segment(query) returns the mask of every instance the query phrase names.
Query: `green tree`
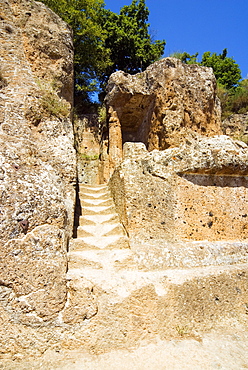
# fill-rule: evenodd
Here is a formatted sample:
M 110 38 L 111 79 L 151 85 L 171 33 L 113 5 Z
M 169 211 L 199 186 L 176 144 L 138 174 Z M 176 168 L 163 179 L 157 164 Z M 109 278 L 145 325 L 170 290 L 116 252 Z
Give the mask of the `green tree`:
M 227 89 L 235 88 L 240 80 L 241 78 L 241 71 L 238 65 L 233 58 L 227 57 L 227 49 L 224 49 L 222 54 L 217 55 L 216 53 L 205 52 L 202 57 L 201 65 L 209 67 L 212 67 L 218 83 Z
M 201 64 L 208 67 L 212 67 L 217 81 L 218 86 L 217 93 L 220 99 L 222 108 L 222 117 L 223 119 L 230 115 L 234 113 L 245 113 L 248 109 L 248 95 L 247 80 L 240 81 L 241 79 L 241 71 L 238 65 L 233 58 L 227 57 L 227 49 L 223 49 L 222 54 L 217 55 L 216 53 L 211 54 L 210 52 L 203 53 Z
M 212 68 L 215 75 L 217 81 L 223 88 L 228 89 L 234 88 L 235 89 L 238 85 L 238 83 L 241 79 L 241 71 L 238 65 L 233 58 L 227 57 L 227 49 L 223 49 L 222 54 L 217 55 L 216 53 L 206 52 L 202 55 L 202 59 L 200 63 L 197 62 L 198 53 L 191 55 L 186 52 L 178 52 L 171 54 L 171 57 L 175 57 L 179 59 L 183 62 L 187 64 L 198 64 Z
M 157 60 L 162 56 L 164 51 L 165 41 L 157 40 L 153 41 L 149 32 L 149 23 L 147 23 L 149 14 L 149 10 L 145 4 L 145 0 L 133 0 L 131 4 L 122 8 L 119 15 L 108 10 L 104 10 L 101 24 L 107 35 L 105 42 L 106 49 L 110 49 L 112 65 L 107 70 L 107 78 L 113 71 L 120 70 L 132 74 L 140 72 L 147 68 L 151 63 Z

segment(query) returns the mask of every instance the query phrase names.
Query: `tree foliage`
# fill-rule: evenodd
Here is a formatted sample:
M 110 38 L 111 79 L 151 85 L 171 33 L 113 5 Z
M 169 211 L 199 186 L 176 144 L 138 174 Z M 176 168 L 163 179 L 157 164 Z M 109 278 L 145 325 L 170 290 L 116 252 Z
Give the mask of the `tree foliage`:
M 247 80 L 240 81 L 241 79 L 241 71 L 238 65 L 233 58 L 227 57 L 227 49 L 223 49 L 222 54 L 217 55 L 216 53 L 211 54 L 210 52 L 203 53 L 201 64 L 208 67 L 212 67 L 217 81 L 218 87 L 217 92 L 219 97 L 221 101 L 222 109 L 222 117 L 223 119 L 230 115 L 234 113 L 245 113 L 248 109 L 248 87 Z
M 122 7 L 120 14 L 113 13 L 109 10 L 105 9 L 105 4 L 103 0 L 41 0 L 73 28 L 74 35 L 75 69 L 75 91 L 76 95 L 80 94 L 87 98 L 91 92 L 97 91 L 99 84 L 103 89 L 107 80 L 111 73 L 117 70 L 123 70 L 129 73 L 135 73 L 144 69 L 150 64 L 161 57 L 163 53 L 165 42 L 157 40 L 153 42 L 149 33 L 149 26 L 148 22 L 149 11 L 145 4 L 145 0 L 133 0 L 131 5 Z
M 186 52 L 177 52 L 170 55 L 179 59 L 184 63 L 189 64 L 198 64 L 212 68 L 216 78 L 217 82 L 225 88 L 227 89 L 236 88 L 238 85 L 238 83 L 241 79 L 241 71 L 238 65 L 233 58 L 227 56 L 227 49 L 224 49 L 221 54 L 217 55 L 216 53 L 206 52 L 202 55 L 202 59 L 201 62 L 197 62 L 198 53 L 191 55 Z
M 227 49 L 224 49 L 222 53 L 218 55 L 215 53 L 205 52 L 202 57 L 201 65 L 207 66 L 208 67 L 212 67 L 218 83 L 225 87 L 225 88 L 230 89 L 237 86 L 238 83 L 241 78 L 241 73 L 240 69 L 238 65 L 233 58 L 227 57 Z
M 218 84 L 218 87 L 217 92 L 219 97 L 221 101 L 222 109 L 222 117 L 223 119 L 234 113 L 240 113 L 238 114 L 246 113 L 248 110 L 248 79 L 243 79 L 238 85 L 234 90 L 234 88 L 230 89 L 225 88 L 223 85 Z
M 227 49 L 224 49 L 221 54 L 206 52 L 203 54 L 201 62 L 197 62 L 198 53 L 191 55 L 186 52 L 181 52 L 173 53 L 171 56 L 179 59 L 183 62 L 189 64 L 198 64 L 212 68 L 217 81 L 217 93 L 221 101 L 222 109 L 222 117 L 224 118 L 234 113 L 244 113 L 248 111 L 248 79 L 241 80 L 241 72 L 239 67 L 233 58 L 227 57 Z
M 108 10 L 105 10 L 102 19 L 102 28 L 106 31 L 107 35 L 105 42 L 106 47 L 111 50 L 111 57 L 112 64 L 107 72 L 108 75 L 117 70 L 123 70 L 123 71 L 131 74 L 141 72 L 153 62 L 159 59 L 162 55 L 164 51 L 165 41 L 157 40 L 153 42 L 149 33 L 149 26 L 148 22 L 149 11 L 145 4 L 145 0 L 133 0 L 131 5 L 122 7 L 119 15 Z

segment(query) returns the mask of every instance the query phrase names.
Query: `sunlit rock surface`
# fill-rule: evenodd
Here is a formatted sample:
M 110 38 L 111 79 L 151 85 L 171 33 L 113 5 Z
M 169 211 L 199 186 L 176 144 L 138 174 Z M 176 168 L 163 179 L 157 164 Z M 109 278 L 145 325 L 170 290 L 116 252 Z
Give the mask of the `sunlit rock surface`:
M 42 4 L 31 1 L 11 1 L 1 1 L 0 44 L 0 71 L 1 75 L 0 104 L 0 231 L 1 235 L 0 246 L 0 314 L 2 321 L 0 331 L 2 353 L 13 353 L 21 348 L 30 348 L 30 341 L 34 343 L 33 350 L 42 349 L 42 344 L 36 345 L 34 339 L 29 339 L 29 327 L 41 327 L 58 319 L 58 314 L 67 301 L 66 287 L 67 251 L 68 241 L 72 234 L 75 196 L 74 186 L 76 177 L 76 162 L 73 144 L 74 139 L 70 115 L 73 96 L 73 50 L 71 30 L 61 19 Z

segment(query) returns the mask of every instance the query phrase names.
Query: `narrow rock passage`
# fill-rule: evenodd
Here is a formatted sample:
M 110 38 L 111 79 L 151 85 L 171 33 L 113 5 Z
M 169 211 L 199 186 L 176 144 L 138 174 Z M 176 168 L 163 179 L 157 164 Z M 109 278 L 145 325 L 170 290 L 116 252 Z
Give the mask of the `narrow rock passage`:
M 79 195 L 82 213 L 79 219 L 79 225 L 77 229 L 77 237 L 71 240 L 69 248 L 68 259 L 68 267 L 67 278 L 70 282 L 70 286 L 78 286 L 78 295 L 80 295 L 82 287 L 93 286 L 106 293 L 108 302 L 120 302 L 127 297 L 134 291 L 150 284 L 156 286 L 157 291 L 164 291 L 160 280 L 164 278 L 164 272 L 158 271 L 155 274 L 153 271 L 149 272 L 139 271 L 134 253 L 130 248 L 129 243 L 129 239 L 122 224 L 120 223 L 118 214 L 116 213 L 114 204 L 111 194 L 106 185 L 93 186 L 87 185 L 80 185 L 79 191 Z M 100 305 L 101 298 L 98 302 Z
M 129 242 L 124 228 L 120 222 L 119 217 L 115 210 L 114 203 L 107 185 L 92 186 L 80 184 L 79 193 L 80 200 L 82 211 L 79 221 L 79 225 L 77 231 L 77 238 L 71 240 L 68 257 L 69 261 L 68 268 L 68 273 L 73 274 L 85 267 L 104 268 L 104 261 L 108 260 L 108 268 L 111 268 L 109 259 L 112 255 L 115 260 L 116 253 L 120 256 L 126 257 L 126 254 L 129 253 Z

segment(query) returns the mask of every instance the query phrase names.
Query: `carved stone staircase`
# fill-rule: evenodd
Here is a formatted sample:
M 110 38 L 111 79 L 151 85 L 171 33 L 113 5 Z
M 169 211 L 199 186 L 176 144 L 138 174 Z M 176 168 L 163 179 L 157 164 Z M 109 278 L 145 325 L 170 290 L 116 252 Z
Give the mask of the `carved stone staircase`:
M 120 223 L 118 214 L 116 213 L 113 200 L 107 186 L 103 185 L 93 186 L 80 184 L 79 193 L 82 214 L 79 218 L 79 225 L 77 229 L 77 237 L 71 240 L 68 256 L 68 278 L 70 278 L 88 275 L 90 271 L 94 274 L 98 275 L 97 270 L 105 269 L 105 274 L 113 269 L 116 264 L 120 264 L 122 260 L 126 260 L 131 253 L 129 246 L 129 240 L 123 225 Z

